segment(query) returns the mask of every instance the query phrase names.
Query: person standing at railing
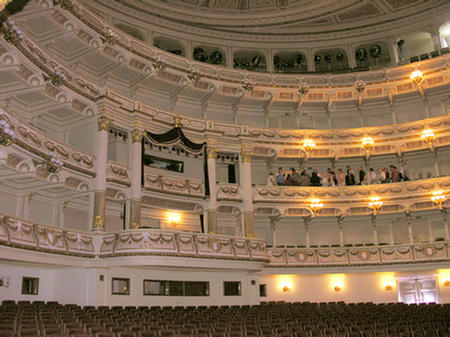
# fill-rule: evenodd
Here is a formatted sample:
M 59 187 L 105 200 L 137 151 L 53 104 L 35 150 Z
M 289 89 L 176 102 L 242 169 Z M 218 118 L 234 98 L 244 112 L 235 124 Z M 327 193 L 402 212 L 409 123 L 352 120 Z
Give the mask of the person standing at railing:
M 340 186 L 344 186 L 345 184 L 345 176 L 342 170 L 343 169 L 338 169 L 337 172 L 338 172 L 337 177 L 338 185 Z
M 299 173 L 297 169 L 292 168 L 291 171 L 291 173 L 292 185 L 297 186 L 301 185 L 300 184 L 300 178 L 301 178 Z
M 275 178 L 272 172 L 270 173 L 269 174 L 267 181 L 267 186 L 275 186 L 276 184 Z
M 409 169 L 405 161 L 402 161 L 401 163 L 401 167 L 400 167 L 402 175 L 403 175 L 403 180 L 408 181 L 406 180 L 410 180 L 409 175 Z
M 363 167 L 360 166 L 359 169 L 359 185 L 365 185 L 367 183 L 366 178 L 366 174 L 364 170 L 363 171 Z
M 375 184 L 379 181 L 377 181 L 377 178 L 378 180 L 376 171 L 372 168 L 370 168 L 369 173 L 369 183 L 371 184 Z
M 285 183 L 285 176 L 283 172 L 283 168 L 281 167 L 279 167 L 278 170 L 278 172 L 276 176 L 276 184 L 279 185 L 284 185 Z
M 311 175 L 310 181 L 310 185 L 313 186 L 321 186 L 321 184 L 320 177 L 319 177 L 317 172 L 315 171 L 313 171 Z
M 351 168 L 348 168 L 347 171 L 346 180 L 346 184 L 347 186 L 351 186 L 356 184 L 355 177 L 352 172 Z
M 299 185 L 302 186 L 310 186 L 310 177 L 307 175 L 306 170 L 303 170 L 300 177 L 300 181 Z

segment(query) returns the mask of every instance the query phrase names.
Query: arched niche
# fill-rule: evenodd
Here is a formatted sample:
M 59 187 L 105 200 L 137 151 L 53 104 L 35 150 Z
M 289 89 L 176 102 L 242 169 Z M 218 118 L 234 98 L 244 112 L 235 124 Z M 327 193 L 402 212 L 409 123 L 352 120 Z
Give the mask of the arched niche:
M 407 60 L 417 59 L 421 58 L 421 55 L 426 55 L 434 50 L 433 41 L 431 34 L 427 32 L 415 32 L 401 36 L 397 40 L 397 44 L 399 59 L 401 61 Z
M 134 27 L 122 23 L 118 23 L 114 26 L 129 35 L 139 40 L 143 41 L 147 40 L 145 38 L 145 34 L 138 29 Z
M 233 58 L 233 67 L 236 69 L 241 69 L 255 71 L 267 71 L 267 67 L 265 55 L 259 51 L 251 50 L 241 50 L 234 53 Z
M 315 70 L 318 72 L 335 72 L 346 71 L 349 67 L 348 62 L 348 58 L 346 53 L 343 49 L 337 48 L 331 49 L 323 49 L 315 52 L 314 55 Z
M 389 53 L 389 48 L 387 43 L 382 41 L 375 41 L 377 42 L 366 43 L 358 46 L 354 49 L 355 57 L 356 64 L 357 68 L 374 67 L 378 66 L 387 65 L 391 63 L 391 57 Z
M 307 61 L 306 56 L 304 53 L 296 51 L 281 51 L 274 54 L 273 60 L 274 72 L 285 73 L 303 73 L 307 72 Z
M 161 36 L 159 36 L 154 39 L 153 44 L 154 46 L 158 48 L 174 54 L 176 55 L 185 56 L 185 48 L 183 44 L 179 41 L 165 37 Z
M 197 61 L 217 65 L 226 65 L 226 53 L 220 48 L 212 46 L 202 45 L 196 45 L 193 49 L 192 54 L 193 52 L 192 58 Z
M 442 25 L 439 30 L 440 40 L 442 48 L 448 48 L 450 45 L 450 21 L 448 21 Z

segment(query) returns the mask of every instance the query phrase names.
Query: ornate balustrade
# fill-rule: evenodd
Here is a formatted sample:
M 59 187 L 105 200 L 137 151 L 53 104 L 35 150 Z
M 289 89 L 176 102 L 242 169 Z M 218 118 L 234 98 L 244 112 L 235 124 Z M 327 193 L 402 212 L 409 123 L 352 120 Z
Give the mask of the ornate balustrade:
M 265 241 L 257 239 L 250 239 L 246 238 L 183 232 L 176 232 L 156 230 L 132 230 L 103 236 L 99 252 L 100 257 L 118 256 L 127 255 L 157 255 L 187 257 L 216 258 L 225 259 L 241 260 L 268 261 L 266 245 Z
M 0 119 L 6 120 L 15 130 L 16 138 L 12 141 L 15 145 L 44 159 L 49 157 L 49 153 L 53 152 L 57 154 L 59 160 L 63 162 L 64 166 L 84 174 L 95 176 L 94 161 L 93 155 L 80 151 L 66 144 L 62 143 L 50 138 L 43 133 L 23 123 L 0 109 Z
M 63 6 L 64 9 L 69 10 L 72 15 L 89 27 L 83 31 L 83 37 L 89 42 L 95 38 L 88 31 L 93 30 L 97 34 L 107 39 L 107 32 L 112 32 L 116 38 L 113 43 L 125 56 L 137 58 L 132 62 L 135 69 L 145 71 L 151 63 L 152 69 L 159 68 L 165 72 L 171 72 L 164 78 L 179 81 L 180 77 L 190 74 L 194 68 L 204 79 L 220 82 L 224 93 L 232 94 L 236 93 L 236 89 L 248 82 L 254 84 L 255 88 L 250 94 L 257 98 L 266 98 L 268 94 L 273 92 L 283 100 L 289 100 L 297 96 L 297 88 L 300 79 L 297 75 L 269 73 L 265 74 L 249 71 L 241 71 L 191 60 L 165 51 L 152 46 L 129 35 L 124 33 L 115 27 L 107 23 L 98 15 L 75 0 L 70 6 Z M 330 98 L 343 100 L 354 99 L 358 98 L 358 92 L 348 87 L 353 87 L 356 78 L 378 84 L 384 81 L 401 80 L 407 78 L 412 70 L 416 68 L 429 72 L 435 72 L 440 69 L 445 69 L 448 63 L 448 55 L 438 58 L 421 62 L 420 64 L 400 66 L 361 73 L 343 74 L 308 74 L 309 81 L 317 88 L 323 89 L 322 95 L 318 95 L 314 92 L 310 94 L 309 99 L 326 101 Z M 364 94 L 369 98 L 373 98 L 395 94 L 418 90 L 414 85 L 389 85 L 389 91 L 376 86 Z M 443 82 L 448 83 L 448 79 L 444 77 L 438 79 L 434 79 L 425 84 L 432 86 Z M 68 12 L 60 11 L 59 16 L 63 25 L 69 19 L 65 16 L 71 16 Z M 332 86 L 340 87 L 339 91 L 330 95 L 325 88 Z M 207 91 L 207 85 L 203 88 Z
M 309 214 L 310 199 L 320 199 L 324 206 L 317 216 L 361 215 L 373 213 L 368 204 L 371 197 L 377 196 L 384 202 L 378 213 L 385 213 L 432 209 L 436 207 L 431 200 L 432 192 L 440 189 L 445 193 L 450 190 L 450 177 L 435 178 L 386 184 L 363 185 L 330 187 L 309 187 L 287 186 L 254 186 L 254 202 L 257 208 L 276 203 L 278 208 L 283 212 L 293 215 L 305 216 Z M 447 208 L 450 203 L 447 199 L 443 206 Z
M 239 189 L 239 185 L 237 184 L 225 183 L 218 183 L 217 194 L 217 200 L 220 201 L 242 201 L 242 196 Z
M 160 174 L 153 172 L 147 171 L 145 175 L 145 181 L 144 188 L 153 191 L 159 192 L 163 192 L 166 194 L 170 194 L 183 195 L 200 198 L 204 198 L 204 186 L 202 181 L 197 179 L 187 179 L 182 177 L 170 176 L 164 176 Z
M 270 262 L 266 267 L 314 267 L 337 266 L 358 266 L 388 264 L 404 264 L 448 261 L 450 257 L 450 242 L 444 242 L 424 243 L 418 243 L 411 245 L 379 246 L 325 248 L 269 248 L 268 253 L 270 257 Z
M 94 239 L 95 235 L 88 233 L 71 230 L 39 224 L 11 217 L 4 215 L 0 215 L 0 245 L 3 245 L 51 253 L 64 254 L 87 257 L 95 257 L 96 252 Z
M 130 178 L 128 174 L 128 168 L 124 165 L 120 163 L 114 162 L 108 162 L 107 173 L 107 181 L 130 187 L 129 186 L 131 185 Z
M 356 266 L 390 264 L 404 264 L 448 261 L 450 257 L 450 242 L 446 241 L 430 243 L 405 244 L 392 246 L 380 246 L 316 248 L 267 248 L 265 240 L 187 232 L 169 231 L 142 229 L 122 231 L 115 233 L 88 233 L 34 223 L 0 214 L 0 246 L 7 246 L 41 252 L 68 255 L 91 258 L 96 257 L 106 259 L 111 257 L 148 255 L 233 260 L 255 261 L 267 263 L 266 267 L 318 267 L 341 266 Z
M 3 215 L 0 215 L 0 245 L 58 254 L 65 254 L 86 257 L 99 257 L 103 258 L 130 255 L 153 255 L 187 257 L 258 261 L 269 262 L 265 241 L 258 239 L 254 239 L 197 233 L 142 229 L 138 230 L 132 230 L 114 233 L 89 233 L 71 230 L 39 224 Z

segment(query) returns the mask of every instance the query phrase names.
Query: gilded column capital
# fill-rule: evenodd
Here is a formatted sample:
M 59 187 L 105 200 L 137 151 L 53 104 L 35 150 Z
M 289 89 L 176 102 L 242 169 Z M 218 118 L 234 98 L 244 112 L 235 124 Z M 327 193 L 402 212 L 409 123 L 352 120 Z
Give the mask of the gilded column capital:
M 144 131 L 140 129 L 136 128 L 134 128 L 131 132 L 132 143 L 140 143 L 142 140 L 144 136 Z
M 214 146 L 207 144 L 207 158 L 210 159 L 215 159 L 216 157 L 217 152 L 217 148 Z
M 174 128 L 181 128 L 183 126 L 182 122 L 182 118 L 178 115 L 174 117 L 174 121 L 173 124 Z
M 104 115 L 101 115 L 97 120 L 98 131 L 109 131 L 110 125 L 111 127 L 112 120 Z
M 249 144 L 242 144 L 241 147 L 241 158 L 242 162 L 250 162 L 253 150 L 252 146 Z
M 7 0 L 3 1 L 0 1 L 0 12 L 2 12 L 5 8 L 12 0 Z

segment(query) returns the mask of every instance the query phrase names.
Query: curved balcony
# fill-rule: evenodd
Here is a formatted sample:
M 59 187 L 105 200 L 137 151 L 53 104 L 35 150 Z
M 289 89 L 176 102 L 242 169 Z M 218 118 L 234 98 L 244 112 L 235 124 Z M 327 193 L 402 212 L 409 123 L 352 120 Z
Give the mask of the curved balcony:
M 356 266 L 405 264 L 431 262 L 447 262 L 450 258 L 450 243 L 446 241 L 432 243 L 386 246 L 322 248 L 267 248 L 264 240 L 186 232 L 152 230 L 144 229 L 123 231 L 115 233 L 89 233 L 38 224 L 2 215 L 0 226 L 0 246 L 25 249 L 38 252 L 72 256 L 92 259 L 91 266 L 99 265 L 112 258 L 125 257 L 152 256 L 187 258 L 215 259 L 264 263 L 258 268 L 290 268 L 346 266 Z M 93 260 L 94 257 L 101 258 Z
M 303 216 L 308 216 L 313 213 L 310 208 L 311 200 L 318 199 L 323 203 L 323 208 L 320 212 L 312 215 L 318 216 L 363 215 L 373 214 L 373 210 L 369 207 L 370 197 L 378 197 L 384 202 L 376 214 L 428 210 L 437 208 L 431 199 L 433 191 L 442 190 L 444 195 L 450 191 L 450 177 L 435 178 L 386 184 L 365 185 L 355 186 L 325 187 L 265 186 L 255 186 L 253 190 L 255 207 L 263 208 L 273 205 L 281 214 Z M 444 208 L 450 206 L 450 201 L 446 199 L 440 207 Z

